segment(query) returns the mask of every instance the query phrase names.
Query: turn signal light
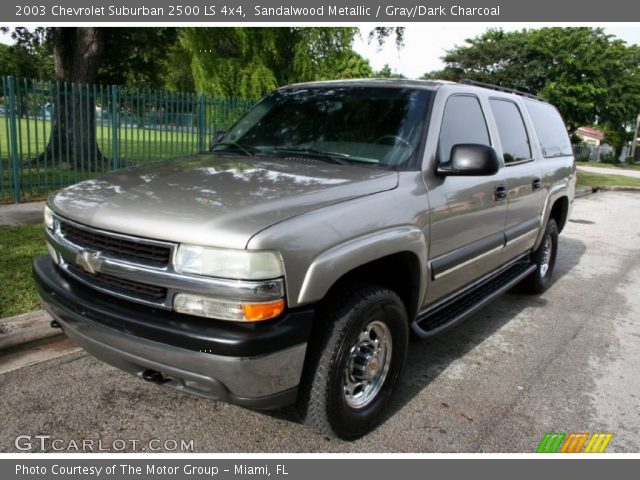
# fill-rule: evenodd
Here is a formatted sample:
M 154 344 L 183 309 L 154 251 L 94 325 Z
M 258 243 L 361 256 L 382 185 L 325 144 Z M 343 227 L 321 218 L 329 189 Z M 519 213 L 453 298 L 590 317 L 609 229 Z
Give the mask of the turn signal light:
M 247 321 L 256 321 L 265 320 L 277 317 L 284 311 L 285 303 L 283 299 L 278 300 L 273 302 L 256 304 L 244 304 L 243 306 L 244 316 Z

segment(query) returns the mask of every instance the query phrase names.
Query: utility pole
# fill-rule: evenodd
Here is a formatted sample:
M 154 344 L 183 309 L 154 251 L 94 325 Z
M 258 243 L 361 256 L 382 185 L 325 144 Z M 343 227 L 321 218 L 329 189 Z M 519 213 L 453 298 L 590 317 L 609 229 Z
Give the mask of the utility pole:
M 636 148 L 638 143 L 638 139 L 640 136 L 640 113 L 637 118 L 636 127 L 635 127 L 631 153 L 632 162 L 636 162 L 635 156 Z

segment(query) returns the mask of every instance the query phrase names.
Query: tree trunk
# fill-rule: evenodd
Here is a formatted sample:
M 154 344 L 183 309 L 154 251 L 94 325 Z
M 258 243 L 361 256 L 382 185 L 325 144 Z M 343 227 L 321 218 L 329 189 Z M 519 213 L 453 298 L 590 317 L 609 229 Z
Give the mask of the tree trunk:
M 104 157 L 97 144 L 96 138 L 95 99 L 92 94 L 93 90 L 85 85 L 96 82 L 100 58 L 103 50 L 103 36 L 100 28 L 90 27 L 57 27 L 52 29 L 53 53 L 55 78 L 59 83 L 59 91 L 53 91 L 52 129 L 48 144 L 46 148 L 48 157 L 54 161 L 65 162 L 87 171 L 95 170 Z M 65 86 L 64 82 L 76 84 Z

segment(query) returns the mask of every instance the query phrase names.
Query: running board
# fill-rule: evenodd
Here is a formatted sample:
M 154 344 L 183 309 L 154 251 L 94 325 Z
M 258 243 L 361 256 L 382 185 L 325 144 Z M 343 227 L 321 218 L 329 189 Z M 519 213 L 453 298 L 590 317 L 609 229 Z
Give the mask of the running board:
M 420 338 L 428 338 L 434 336 L 466 319 L 491 302 L 503 293 L 510 289 L 530 274 L 536 270 L 536 265 L 528 261 L 516 263 L 481 283 L 462 293 L 419 313 L 412 325 L 413 332 Z

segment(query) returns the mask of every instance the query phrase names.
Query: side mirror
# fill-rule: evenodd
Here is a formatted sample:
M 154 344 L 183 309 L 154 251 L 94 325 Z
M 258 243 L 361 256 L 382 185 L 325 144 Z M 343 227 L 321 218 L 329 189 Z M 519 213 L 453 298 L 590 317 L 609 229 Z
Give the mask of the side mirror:
M 221 139 L 225 134 L 226 132 L 222 130 L 216 130 L 211 138 L 209 148 L 211 152 L 215 146 Z
M 498 156 L 494 148 L 486 145 L 476 144 L 457 144 L 452 147 L 449 162 L 439 165 L 437 169 L 437 174 L 443 176 L 488 176 L 496 174 L 500 167 Z

